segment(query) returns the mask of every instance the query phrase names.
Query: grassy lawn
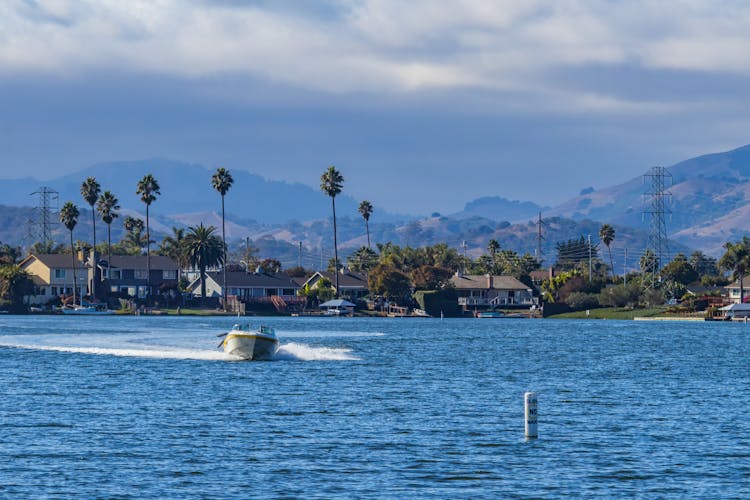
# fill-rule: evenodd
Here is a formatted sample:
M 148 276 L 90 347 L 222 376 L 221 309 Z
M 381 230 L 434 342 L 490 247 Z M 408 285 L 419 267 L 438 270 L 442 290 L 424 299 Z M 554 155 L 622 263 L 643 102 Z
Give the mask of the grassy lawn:
M 605 308 L 591 309 L 588 319 L 614 319 L 631 320 L 635 317 L 648 317 L 665 315 L 667 307 L 653 307 L 655 308 L 640 309 L 618 308 Z M 567 313 L 549 316 L 548 318 L 559 319 L 565 319 L 569 318 L 580 319 L 587 319 L 586 311 L 577 311 L 575 312 Z

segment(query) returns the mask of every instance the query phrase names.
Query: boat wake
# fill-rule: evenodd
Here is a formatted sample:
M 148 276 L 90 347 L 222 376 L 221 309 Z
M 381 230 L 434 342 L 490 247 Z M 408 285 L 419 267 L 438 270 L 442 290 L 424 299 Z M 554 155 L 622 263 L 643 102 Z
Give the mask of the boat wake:
M 274 358 L 276 360 L 307 361 L 340 361 L 357 360 L 361 359 L 351 354 L 351 349 L 341 348 L 315 347 L 303 344 L 293 343 L 281 345 Z
M 93 335 L 56 335 L 50 336 L 44 335 L 0 336 L 0 347 L 45 351 L 50 351 L 99 355 L 161 359 L 176 359 L 218 361 L 238 361 L 238 357 L 227 355 L 223 351 L 206 346 L 199 348 L 190 348 L 184 345 L 174 345 L 174 339 L 163 339 L 167 345 L 153 343 L 155 339 L 146 339 L 138 337 Z M 316 347 L 297 343 L 282 344 L 272 360 L 285 361 L 329 361 L 358 360 L 349 349 L 341 348 Z

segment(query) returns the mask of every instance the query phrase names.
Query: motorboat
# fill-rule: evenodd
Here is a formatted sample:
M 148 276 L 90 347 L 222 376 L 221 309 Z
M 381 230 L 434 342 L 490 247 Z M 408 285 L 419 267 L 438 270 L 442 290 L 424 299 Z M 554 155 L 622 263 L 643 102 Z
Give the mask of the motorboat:
M 484 311 L 482 312 L 477 312 L 476 315 L 477 318 L 502 318 L 507 316 L 502 312 L 500 311 Z
M 264 360 L 272 358 L 279 348 L 279 341 L 273 328 L 262 325 L 256 330 L 250 330 L 249 325 L 235 324 L 229 332 L 219 335 L 225 337 L 220 346 L 223 346 L 224 352 L 229 355 L 236 356 L 244 360 Z

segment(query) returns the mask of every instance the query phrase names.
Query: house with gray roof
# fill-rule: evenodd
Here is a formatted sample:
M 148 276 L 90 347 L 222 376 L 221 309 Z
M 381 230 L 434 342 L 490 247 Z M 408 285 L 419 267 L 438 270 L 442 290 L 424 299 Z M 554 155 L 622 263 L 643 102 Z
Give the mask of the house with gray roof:
M 734 303 L 737 304 L 741 302 L 740 293 L 740 284 L 739 280 L 736 280 L 732 283 L 731 283 L 725 287 L 730 303 Z M 750 276 L 744 276 L 742 283 L 743 300 L 747 303 L 750 299 Z
M 304 307 L 307 298 L 296 295 L 301 287 L 298 280 L 284 273 L 247 272 L 243 271 L 227 271 L 227 298 L 229 303 L 258 304 L 272 304 L 278 311 L 284 311 L 291 307 Z M 206 297 L 220 298 L 223 294 L 223 273 L 219 271 L 208 271 L 206 275 Z M 188 290 L 196 297 L 201 297 L 201 289 L 200 276 L 189 283 Z
M 457 273 L 451 279 L 451 284 L 456 290 L 458 297 L 458 303 L 465 311 L 471 308 L 528 307 L 537 304 L 532 289 L 513 276 L 497 275 L 464 275 Z
M 124 293 L 131 297 L 144 298 L 149 295 L 149 285 L 152 295 L 161 295 L 177 289 L 179 277 L 179 266 L 173 259 L 160 255 L 150 255 L 150 276 L 148 270 L 147 257 L 143 255 L 112 255 L 109 263 L 104 259 L 100 259 L 97 264 L 98 272 L 97 278 L 105 283 L 101 286 L 97 286 L 99 290 L 104 289 L 111 293 Z
M 343 270 L 339 274 L 338 278 L 339 286 L 337 293 L 338 297 L 347 297 L 351 299 L 357 299 L 365 296 L 369 293 L 367 277 L 363 274 L 347 270 Z M 330 281 L 332 287 L 335 292 L 336 282 L 336 277 L 333 272 L 325 271 L 317 271 L 305 281 L 302 286 L 307 286 L 310 290 L 319 286 L 321 280 L 325 278 Z

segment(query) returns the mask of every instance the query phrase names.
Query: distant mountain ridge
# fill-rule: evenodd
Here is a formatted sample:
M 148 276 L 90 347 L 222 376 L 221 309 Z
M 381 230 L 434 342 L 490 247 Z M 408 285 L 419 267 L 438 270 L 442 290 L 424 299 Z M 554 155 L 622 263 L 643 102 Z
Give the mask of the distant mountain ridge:
M 412 246 L 444 242 L 457 248 L 466 240 L 469 253 L 478 254 L 485 250 L 488 239 L 497 239 L 502 247 L 533 255 L 536 248 L 536 217 L 541 210 L 545 224 L 542 253 L 550 257 L 557 241 L 589 235 L 595 238 L 602 223 L 614 224 L 618 232 L 613 246 L 635 252 L 644 249 L 649 223 L 643 214 L 647 189 L 642 175 L 619 185 L 598 189 L 586 188 L 577 196 L 555 207 L 543 207 L 532 202 L 514 201 L 492 195 L 467 202 L 463 211 L 445 216 L 435 213 L 430 217 L 396 216 L 376 206 L 370 227 L 373 242 L 391 242 Z M 673 181 L 667 190 L 672 194 L 671 216 L 667 216 L 667 228 L 674 252 L 698 249 L 716 257 L 723 252 L 722 245 L 750 232 L 750 145 L 732 150 L 693 158 L 668 167 Z M 60 191 L 60 204 L 72 199 L 82 211 L 75 238 L 85 240 L 90 238 L 90 214 L 80 195 L 80 183 L 88 176 L 95 176 L 104 189 L 112 190 L 120 199 L 123 215 L 143 216 L 143 206 L 135 192 L 137 181 L 147 173 L 152 173 L 162 185 L 162 193 L 152 207 L 152 228 L 157 238 L 170 233 L 172 227 L 183 227 L 200 223 L 218 226 L 220 222 L 220 199 L 209 183 L 213 171 L 199 165 L 154 159 L 141 161 L 101 163 L 44 184 Z M 310 186 L 268 180 L 245 171 L 231 170 L 236 182 L 226 199 L 228 239 L 236 245 L 247 237 L 256 240 L 276 240 L 292 246 L 302 242 L 305 248 L 325 249 L 331 246 L 330 199 Z M 3 203 L 10 206 L 0 206 L 0 241 L 13 244 L 31 244 L 23 221 L 33 218 L 31 207 L 37 201 L 29 194 L 43 184 L 28 178 L 3 181 Z M 343 193 L 336 198 L 340 246 L 346 250 L 366 244 L 364 222 L 357 212 L 357 201 Z M 113 239 L 118 240 L 123 232 L 120 222 L 113 225 Z M 57 241 L 65 241 L 63 232 L 58 228 Z
M 730 151 L 704 155 L 683 161 L 668 167 L 672 182 L 667 182 L 666 191 L 671 193 L 671 200 L 667 199 L 670 212 L 666 218 L 667 231 L 672 238 L 688 246 L 701 249 L 715 255 L 721 253 L 724 242 L 736 240 L 750 231 L 750 144 Z M 649 179 L 640 176 L 622 184 L 601 189 L 578 196 L 562 204 L 544 211 L 543 216 L 559 216 L 577 220 L 590 219 L 636 227 L 645 227 L 644 210 L 648 201 Z
M 499 196 L 486 196 L 474 200 L 467 203 L 462 211 L 449 216 L 460 219 L 477 216 L 483 217 L 500 221 L 525 221 L 537 216 L 537 214 L 549 208 L 541 206 L 533 202 L 509 200 Z
M 59 191 L 60 205 L 69 199 L 80 206 L 85 205 L 80 195 L 80 186 L 84 179 L 90 176 L 95 177 L 104 190 L 110 190 L 117 196 L 122 207 L 143 212 L 143 205 L 136 193 L 137 182 L 145 175 L 151 173 L 160 184 L 161 192 L 151 209 L 152 213 L 166 215 L 215 211 L 220 208 L 220 197 L 210 184 L 214 170 L 200 165 L 163 159 L 148 159 L 136 161 L 124 161 L 99 163 L 70 174 L 44 182 L 29 178 L 8 180 L 3 181 L 4 189 L 3 204 L 18 206 L 34 206 L 38 201 L 29 194 L 44 185 Z M 243 170 L 230 169 L 235 182 L 225 200 L 227 213 L 244 220 L 255 220 L 267 224 L 283 223 L 293 219 L 304 220 L 327 217 L 330 212 L 330 200 L 322 192 L 304 184 L 270 180 Z M 336 198 L 337 210 L 342 214 L 357 215 L 358 201 L 344 193 Z M 381 220 L 405 219 L 409 217 L 394 215 L 377 206 L 376 213 Z

